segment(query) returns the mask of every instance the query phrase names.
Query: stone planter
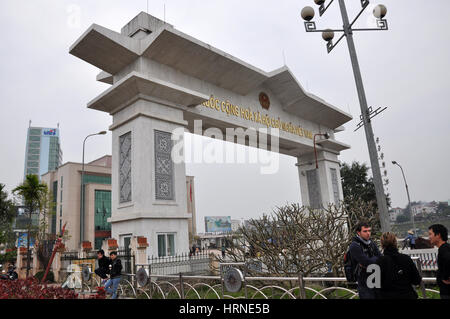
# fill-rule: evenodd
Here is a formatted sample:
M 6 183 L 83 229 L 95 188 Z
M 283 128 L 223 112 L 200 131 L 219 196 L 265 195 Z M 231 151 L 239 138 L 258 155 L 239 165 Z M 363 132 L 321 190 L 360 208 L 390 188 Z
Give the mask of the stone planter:
M 117 240 L 115 239 L 108 239 L 107 242 L 109 251 L 110 250 L 116 250 L 118 247 Z
M 147 242 L 147 238 L 142 236 L 138 236 L 140 237 L 137 237 L 137 243 L 138 248 L 144 247 L 148 247 L 150 245 Z
M 82 243 L 82 247 L 84 251 L 90 251 L 92 250 L 92 246 L 91 242 L 87 241 L 85 241 Z

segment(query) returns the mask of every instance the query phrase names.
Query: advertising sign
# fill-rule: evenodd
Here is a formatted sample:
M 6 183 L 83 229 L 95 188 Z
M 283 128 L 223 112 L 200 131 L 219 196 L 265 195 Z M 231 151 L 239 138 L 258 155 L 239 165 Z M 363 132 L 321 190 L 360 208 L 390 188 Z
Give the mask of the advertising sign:
M 205 231 L 208 232 L 231 232 L 232 228 L 231 227 L 231 217 L 229 216 L 216 216 L 214 217 L 205 217 Z
M 44 128 L 42 132 L 43 136 L 58 136 L 58 134 L 57 129 Z
M 18 240 L 18 247 L 27 247 L 27 233 L 19 233 Z M 34 240 L 35 239 L 31 238 L 30 245 L 30 247 L 33 247 L 34 245 Z

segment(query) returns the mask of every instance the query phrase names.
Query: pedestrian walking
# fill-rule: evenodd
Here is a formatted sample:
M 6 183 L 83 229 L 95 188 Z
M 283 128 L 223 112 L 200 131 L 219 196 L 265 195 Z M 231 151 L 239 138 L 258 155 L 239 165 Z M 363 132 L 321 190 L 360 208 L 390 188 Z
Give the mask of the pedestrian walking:
M 381 235 L 381 246 L 383 250 L 383 256 L 378 258 L 377 263 L 380 267 L 381 281 L 381 287 L 376 290 L 377 299 L 415 299 L 419 298 L 413 286 L 421 283 L 422 279 L 415 264 L 409 256 L 398 252 L 397 241 L 395 234 L 388 232 Z
M 415 243 L 416 237 L 415 239 L 414 231 L 409 229 L 407 237 L 404 240 L 404 244 L 403 248 L 406 248 L 404 247 L 408 246 L 412 249 L 415 249 Z
M 95 274 L 99 276 L 102 280 L 100 285 L 104 285 L 108 278 L 109 270 L 109 266 L 111 262 L 110 258 L 106 257 L 103 250 L 101 248 L 97 253 L 98 264 L 98 268 L 95 269 Z
M 112 294 L 111 299 L 117 299 L 117 291 L 121 278 L 121 274 L 122 268 L 121 261 L 117 256 L 117 252 L 114 251 L 110 253 L 111 263 L 110 278 L 105 285 L 105 289 L 108 293 Z M 112 289 L 110 288 L 112 285 Z
M 351 264 L 356 266 L 352 271 L 356 278 L 359 297 L 361 299 L 375 299 L 375 290 L 367 287 L 367 279 L 369 275 L 367 272 L 367 267 L 372 264 L 375 264 L 377 260 L 381 255 L 380 251 L 376 245 L 371 239 L 371 226 L 366 222 L 359 222 L 356 227 L 356 235 L 353 239 L 348 251 L 348 254 L 351 260 Z
M 438 269 L 436 277 L 437 283 L 440 289 L 440 293 L 441 299 L 450 299 L 450 245 L 447 243 L 448 239 L 448 232 L 447 228 L 443 225 L 439 224 L 435 224 L 430 226 L 428 231 L 431 244 L 438 247 L 438 252 L 437 261 Z

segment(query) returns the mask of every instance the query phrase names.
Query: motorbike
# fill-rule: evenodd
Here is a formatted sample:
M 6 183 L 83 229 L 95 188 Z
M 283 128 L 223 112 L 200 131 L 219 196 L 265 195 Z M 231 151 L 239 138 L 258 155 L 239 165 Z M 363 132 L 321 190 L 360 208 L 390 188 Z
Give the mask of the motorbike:
M 11 268 L 10 266 L 6 273 L 2 273 L 0 276 L 0 280 L 16 280 L 18 279 L 18 275 L 16 271 L 15 272 L 16 267 L 12 266 Z

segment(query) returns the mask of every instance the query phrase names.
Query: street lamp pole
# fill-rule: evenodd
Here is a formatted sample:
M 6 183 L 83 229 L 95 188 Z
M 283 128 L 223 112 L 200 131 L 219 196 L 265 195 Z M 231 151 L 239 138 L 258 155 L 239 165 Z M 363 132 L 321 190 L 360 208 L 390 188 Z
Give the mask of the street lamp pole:
M 382 233 L 390 230 L 389 219 L 386 196 L 384 190 L 381 172 L 378 160 L 378 155 L 371 123 L 372 113 L 368 107 L 360 69 L 353 38 L 353 31 L 388 30 L 387 21 L 383 19 L 386 13 L 386 8 L 383 6 L 379 6 L 375 9 L 374 13 L 377 18 L 378 28 L 355 29 L 351 27 L 369 5 L 369 0 L 361 0 L 362 9 L 353 22 L 350 23 L 344 0 L 338 0 L 343 22 L 343 29 L 337 30 L 325 29 L 327 30 L 317 30 L 315 22 L 311 21 L 314 16 L 314 10 L 310 7 L 303 8 L 302 17 L 306 20 L 305 25 L 306 32 L 323 32 L 322 37 L 327 43 L 327 49 L 329 54 L 340 41 L 344 36 L 346 37 L 356 85 L 362 115 L 361 116 L 364 125 L 374 183 L 378 207 L 380 214 L 380 220 Z M 334 0 L 333 0 L 325 7 L 325 0 L 315 0 L 316 4 L 320 6 L 320 15 L 324 14 Z M 337 42 L 333 45 L 334 32 L 342 32 L 343 34 Z
M 365 132 L 368 148 L 376 194 L 378 206 L 380 214 L 381 228 L 383 232 L 388 232 L 390 228 L 386 197 L 384 190 L 381 172 L 378 160 L 378 155 L 375 142 L 374 135 L 369 115 L 367 102 L 364 88 L 356 51 L 353 39 L 353 35 L 345 5 L 344 0 L 339 0 L 339 3 L 344 24 L 344 28 L 347 41 L 356 84 L 357 88 L 360 105 Z
M 84 184 L 84 161 L 85 147 L 85 143 L 88 138 L 92 136 L 99 135 L 104 135 L 108 133 L 106 131 L 102 131 L 97 133 L 88 135 L 84 140 L 83 142 L 82 161 L 81 183 L 81 192 L 80 223 L 80 247 L 84 240 L 84 230 L 85 211 Z
M 408 186 L 403 169 L 401 165 L 397 162 L 396 161 L 392 161 L 393 164 L 399 166 L 401 170 L 405 184 L 408 199 L 409 211 L 410 213 L 413 226 L 413 231 L 415 235 L 416 231 L 414 216 L 414 213 L 413 213 L 411 204 L 409 190 Z

